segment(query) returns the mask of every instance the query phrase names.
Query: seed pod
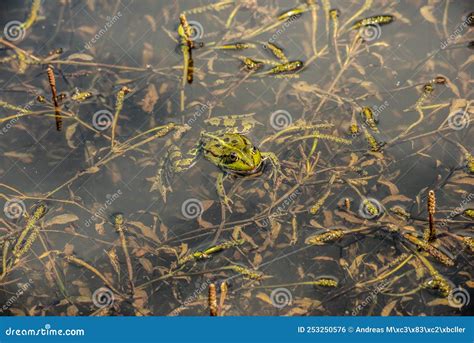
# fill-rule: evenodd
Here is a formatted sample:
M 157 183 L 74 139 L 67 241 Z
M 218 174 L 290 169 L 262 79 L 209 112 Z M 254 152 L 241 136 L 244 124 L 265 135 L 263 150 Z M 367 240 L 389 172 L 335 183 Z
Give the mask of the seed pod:
M 421 240 L 414 236 L 408 233 L 405 233 L 404 236 L 407 240 L 414 244 L 419 248 L 422 250 L 426 251 L 428 253 L 436 259 L 443 264 L 447 266 L 454 266 L 454 260 L 439 250 L 429 243 L 425 241 Z
M 344 231 L 340 229 L 337 229 L 315 235 L 307 238 L 305 242 L 306 244 L 313 245 L 320 245 L 330 241 L 336 240 L 344 236 Z
M 474 238 L 466 236 L 467 237 L 463 237 L 463 242 L 465 245 L 469 250 L 472 254 L 474 251 Z
M 217 301 L 216 288 L 215 284 L 210 284 L 209 287 L 209 294 L 208 299 L 210 314 L 210 316 L 217 316 L 218 314 L 217 309 L 218 311 L 217 305 Z
M 314 281 L 313 284 L 314 286 L 331 287 L 336 287 L 338 286 L 338 282 L 336 280 L 332 279 L 325 278 L 321 278 L 321 279 Z
M 344 201 L 345 209 L 348 211 L 350 211 L 351 204 L 351 200 L 349 198 L 345 198 Z
M 432 241 L 434 240 L 436 236 L 435 227 L 434 228 L 435 222 L 434 217 L 436 210 L 436 201 L 435 194 L 433 190 L 430 190 L 428 194 L 428 199 L 427 204 L 429 216 L 429 226 L 428 230 L 425 230 L 424 235 L 424 240 L 427 241 Z

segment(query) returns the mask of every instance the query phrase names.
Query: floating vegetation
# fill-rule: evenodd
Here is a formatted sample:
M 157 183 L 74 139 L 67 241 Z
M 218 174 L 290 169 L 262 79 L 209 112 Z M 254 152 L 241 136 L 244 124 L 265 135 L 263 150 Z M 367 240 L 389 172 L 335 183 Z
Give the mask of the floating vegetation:
M 183 264 L 189 261 L 202 259 L 209 258 L 214 254 L 236 246 L 242 245 L 245 241 L 241 239 L 239 240 L 235 240 L 224 242 L 220 244 L 207 248 L 206 249 L 201 251 L 197 251 L 191 254 L 186 256 L 178 261 L 178 264 Z
M 436 259 L 443 264 L 449 266 L 454 266 L 455 263 L 452 259 L 442 252 L 429 243 L 425 242 L 414 236 L 408 233 L 404 234 L 404 236 L 407 240 L 414 244 L 419 248 L 427 252 Z
M 358 29 L 364 26 L 379 25 L 385 25 L 391 23 L 394 19 L 392 15 L 378 15 L 366 18 L 357 21 L 353 24 L 352 29 Z
M 284 64 L 278 65 L 272 68 L 268 73 L 273 74 L 292 72 L 296 71 L 302 68 L 303 66 L 303 62 L 299 61 L 293 61 Z
M 324 244 L 332 241 L 337 240 L 344 236 L 344 231 L 340 229 L 336 229 L 334 230 L 330 230 L 330 231 L 315 235 L 307 238 L 305 242 L 306 244 L 315 245 Z
M 55 113 L 56 127 L 57 131 L 61 131 L 62 125 L 62 120 L 59 106 L 58 97 L 55 78 L 53 70 L 50 65 L 49 67 L 48 65 L 47 71 L 48 79 L 51 90 L 52 95 L 52 99 L 54 106 Z
M 429 225 L 428 230 L 425 230 L 424 235 L 424 240 L 428 242 L 432 241 L 436 238 L 435 225 L 435 221 L 434 216 L 436 212 L 436 199 L 435 194 L 433 190 L 430 190 L 428 194 L 427 204 L 427 208 L 429 217 L 428 216 Z

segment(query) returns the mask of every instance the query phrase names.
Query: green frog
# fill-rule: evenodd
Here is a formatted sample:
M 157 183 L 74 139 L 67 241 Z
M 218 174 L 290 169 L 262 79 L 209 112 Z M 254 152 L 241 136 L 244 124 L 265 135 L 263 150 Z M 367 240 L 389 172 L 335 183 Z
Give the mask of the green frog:
M 224 184 L 224 180 L 229 176 L 244 176 L 255 175 L 261 172 L 263 168 L 264 162 L 268 160 L 272 164 L 276 171 L 272 169 L 272 174 L 274 178 L 274 182 L 277 182 L 277 176 L 282 174 L 278 159 L 274 153 L 270 152 L 262 152 L 244 135 L 240 133 L 219 131 L 217 132 L 202 132 L 198 144 L 183 156 L 183 154 L 177 146 L 173 145 L 169 148 L 167 159 L 171 168 L 172 172 L 179 173 L 191 168 L 196 162 L 200 155 L 221 169 L 222 173 L 218 175 L 216 183 L 217 192 L 220 198 L 221 203 L 231 211 L 230 204 L 233 202 L 226 195 Z M 163 174 L 160 181 L 163 185 Z

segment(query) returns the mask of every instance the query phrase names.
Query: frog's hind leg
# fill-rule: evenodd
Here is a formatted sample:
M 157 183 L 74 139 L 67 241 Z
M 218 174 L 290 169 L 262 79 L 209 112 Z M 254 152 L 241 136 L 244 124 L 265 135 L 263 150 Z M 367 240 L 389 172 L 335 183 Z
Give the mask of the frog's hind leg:
M 228 174 L 224 173 L 219 173 L 219 174 L 216 181 L 216 189 L 220 199 L 221 204 L 227 207 L 232 214 L 232 208 L 231 210 L 230 204 L 232 204 L 232 199 L 228 198 L 226 194 L 224 185 L 224 181 Z
M 172 145 L 168 151 L 168 159 L 170 163 L 172 171 L 176 173 L 180 173 L 192 167 L 196 163 L 197 157 L 199 153 L 199 147 L 195 147 L 191 149 L 184 157 L 182 152 L 176 145 Z

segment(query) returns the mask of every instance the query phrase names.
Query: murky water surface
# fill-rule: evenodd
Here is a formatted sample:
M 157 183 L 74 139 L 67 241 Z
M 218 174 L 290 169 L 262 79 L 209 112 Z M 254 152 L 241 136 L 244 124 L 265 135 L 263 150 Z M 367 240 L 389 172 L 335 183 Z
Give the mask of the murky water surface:
M 1 1 L 0 27 L 4 28 L 0 42 L 0 173 L 2 264 L 0 303 L 4 315 L 208 315 L 208 284 L 217 284 L 222 315 L 442 315 L 472 314 L 472 228 L 474 209 L 472 72 L 473 8 L 469 1 L 305 1 L 87 1 Z M 191 167 L 178 172 L 173 167 L 195 147 L 204 132 L 217 134 L 223 130 L 244 133 L 260 151 L 274 153 L 275 159 L 266 158 L 259 172 L 242 177 L 228 173 L 223 186 L 231 202 L 224 207 L 214 185 L 223 171 L 200 154 Z M 304 63 L 299 70 L 276 73 L 287 61 Z M 191 28 L 188 33 L 177 34 L 182 12 Z M 390 15 L 370 26 L 356 21 L 378 15 Z M 54 76 L 57 104 L 55 109 L 47 67 Z M 429 240 L 429 208 L 434 211 L 434 235 Z M 262 66 L 256 71 L 245 67 L 246 56 Z M 272 54 L 272 44 L 282 52 Z M 227 293 L 218 289 L 225 281 Z

